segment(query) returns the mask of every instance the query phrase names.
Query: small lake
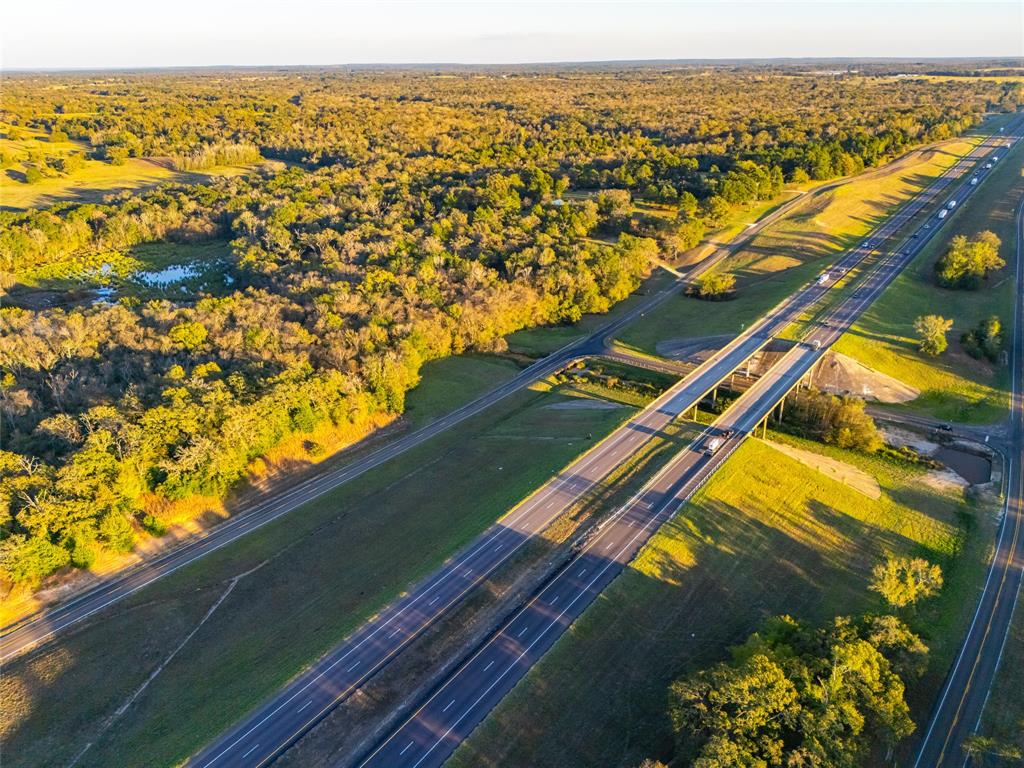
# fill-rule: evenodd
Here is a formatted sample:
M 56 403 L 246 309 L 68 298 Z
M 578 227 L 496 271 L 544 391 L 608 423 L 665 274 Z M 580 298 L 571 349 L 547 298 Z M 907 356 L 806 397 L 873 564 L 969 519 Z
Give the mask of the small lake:
M 133 277 L 147 286 L 161 288 L 169 286 L 179 282 L 197 277 L 200 273 L 197 267 L 193 264 L 169 265 L 161 270 L 137 272 Z

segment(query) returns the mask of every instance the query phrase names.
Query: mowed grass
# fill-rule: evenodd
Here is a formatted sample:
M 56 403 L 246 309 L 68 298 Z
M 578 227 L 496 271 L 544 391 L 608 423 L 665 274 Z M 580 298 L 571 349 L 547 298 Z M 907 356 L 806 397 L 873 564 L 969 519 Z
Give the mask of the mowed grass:
M 921 483 L 921 470 L 775 434 L 773 438 L 853 464 L 877 478 L 883 494 L 873 500 L 759 441 L 748 441 L 674 519 L 664 526 L 625 571 L 458 750 L 451 767 L 636 765 L 646 757 L 666 759 L 672 755 L 673 734 L 666 712 L 669 683 L 727 657 L 728 647 L 742 641 L 769 616 L 786 613 L 813 621 L 826 621 L 836 615 L 881 608 L 876 596 L 867 589 L 872 566 L 888 553 L 923 555 L 942 564 L 948 584 L 941 598 L 922 608 L 912 621 L 932 647 L 933 672 L 921 685 L 936 687 L 955 645 L 957 628 L 968 619 L 963 609 L 983 572 L 985 545 L 973 518 L 985 519 L 954 494 L 938 492 Z M 915 713 L 920 721 L 928 700 L 914 693 Z
M 619 337 L 624 345 L 647 352 L 656 352 L 658 342 L 730 333 L 736 334 L 816 274 L 840 254 L 854 245 L 904 203 L 922 190 L 978 142 L 978 137 L 969 137 L 918 153 L 912 161 L 896 162 L 890 172 L 881 170 L 853 179 L 835 189 L 813 195 L 794 211 L 756 235 L 745 247 L 725 259 L 715 271 L 731 273 L 737 278 L 737 299 L 723 302 L 707 302 L 680 295 L 630 325 Z
M 45 178 L 31 185 L 24 181 L 25 164 L 33 153 L 51 157 L 62 157 L 76 153 L 88 155 L 91 149 L 87 144 L 76 141 L 50 143 L 44 134 L 23 129 L 23 137 L 19 139 L 0 138 L 0 152 L 15 161 L 9 168 L 0 169 L 0 207 L 15 210 L 46 207 L 63 201 L 86 202 L 101 202 L 105 195 L 128 190 L 140 190 L 168 182 L 183 183 L 203 183 L 213 177 L 237 175 L 247 172 L 252 168 L 240 166 L 221 167 L 199 172 L 180 172 L 173 169 L 167 160 L 159 158 L 130 158 L 121 166 L 87 158 L 80 169 L 68 175 Z
M 95 742 L 78 763 L 82 766 L 173 766 L 251 709 L 417 579 L 422 577 L 634 412 L 632 408 L 559 410 L 545 406 L 567 399 L 558 388 L 549 392 L 521 391 L 467 422 L 142 591 L 62 637 L 57 643 L 8 665 L 0 683 L 3 717 L 1 730 L 7 766 L 66 765 L 88 742 Z M 252 570 L 112 730 L 98 738 L 103 723 L 189 633 L 234 578 Z M 498 377 L 507 373 L 504 364 L 470 358 L 458 365 L 471 389 L 491 383 L 483 369 Z M 410 408 L 422 418 L 452 405 L 448 396 L 428 390 L 420 403 L 413 393 Z
M 420 382 L 407 398 L 406 406 L 403 416 L 411 421 L 414 426 L 420 427 L 452 411 L 484 394 L 517 374 L 520 370 L 516 364 L 509 359 L 490 355 L 467 354 L 439 359 L 427 363 L 420 369 Z
M 1015 285 L 1013 280 L 1016 242 L 1015 211 L 1024 194 L 1023 150 L 1019 145 L 1007 157 L 1004 150 L 990 177 L 952 215 L 939 234 L 836 345 L 836 350 L 921 390 L 921 397 L 897 407 L 924 413 L 946 420 L 982 424 L 1000 421 L 1007 413 L 1010 380 L 1008 367 L 970 358 L 961 348 L 960 336 L 993 314 L 1000 316 L 1007 331 L 1011 328 Z M 973 236 L 983 230 L 993 230 L 1002 241 L 1001 255 L 1008 264 L 976 291 L 950 290 L 937 286 L 933 266 L 955 235 Z M 938 358 L 925 357 L 918 350 L 913 325 L 917 316 L 934 313 L 955 321 L 948 335 L 949 350 Z

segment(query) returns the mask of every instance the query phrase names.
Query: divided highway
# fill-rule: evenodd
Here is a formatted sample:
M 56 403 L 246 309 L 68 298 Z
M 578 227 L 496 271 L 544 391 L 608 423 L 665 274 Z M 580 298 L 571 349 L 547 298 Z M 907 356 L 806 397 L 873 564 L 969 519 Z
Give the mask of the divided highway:
M 319 474 L 280 492 L 266 497 L 233 517 L 163 554 L 105 580 L 71 599 L 5 628 L 0 633 L 0 662 L 6 661 L 49 639 L 62 630 L 88 618 L 161 578 L 233 542 L 314 499 L 375 468 L 483 411 L 526 386 L 558 371 L 574 360 L 601 352 L 606 340 L 636 319 L 678 293 L 684 283 L 697 277 L 802 202 L 806 195 L 788 201 L 687 271 L 683 278 L 637 303 L 634 307 L 597 329 L 587 337 L 573 342 L 531 365 L 509 380 L 454 411 L 339 468 Z M 816 195 L 847 182 L 837 182 L 817 189 L 811 194 Z
M 930 219 L 890 254 L 877 261 L 859 282 L 855 291 L 838 305 L 806 336 L 805 342 L 794 347 L 728 409 L 703 436 L 684 449 L 629 502 L 614 513 L 597 536 L 484 645 L 443 683 L 409 719 L 390 735 L 360 764 L 365 768 L 441 766 L 458 745 L 633 558 L 655 531 L 683 505 L 816 363 L 831 344 L 845 332 L 938 231 L 941 220 Z M 935 185 L 915 203 L 918 210 L 941 195 L 952 182 L 974 167 L 973 160 L 1003 145 L 1003 139 L 992 138 L 955 167 L 945 183 Z M 967 180 L 950 195 L 941 196 L 943 208 L 970 195 L 974 189 Z M 902 227 L 893 218 L 867 241 L 893 235 Z M 706 450 L 711 436 L 718 436 L 723 444 L 715 451 Z
M 577 501 L 670 422 L 689 409 L 786 326 L 828 294 L 831 283 L 804 286 L 624 425 L 536 492 L 444 566 L 378 615 L 249 717 L 191 760 L 191 765 L 213 768 L 223 766 L 261 766 L 269 763 L 459 601 L 466 594 L 514 554 L 519 547 Z M 724 458 L 725 450 L 711 458 L 691 450 L 684 452 L 663 469 L 629 512 L 625 522 L 642 518 L 647 521 L 634 532 L 653 531 L 671 505 L 663 499 L 676 497 L 681 489 L 692 488 Z M 973 159 L 991 147 L 988 141 L 897 212 L 859 246 L 844 254 L 832 268 L 845 272 L 864 261 L 967 170 L 974 167 Z M 619 571 L 610 564 L 589 588 L 598 590 Z M 624 545 L 614 554 L 618 565 L 628 562 L 636 548 Z M 598 538 L 607 542 L 608 530 L 619 530 L 619 517 L 614 517 Z M 406 752 L 391 761 L 373 764 L 406 765 Z M 490 707 L 477 705 L 473 709 L 482 717 Z M 755 389 L 767 398 L 776 391 Z M 647 538 L 636 538 L 637 548 Z
M 970 763 L 972 757 L 963 750 L 963 740 L 977 729 L 998 670 L 1024 575 L 1024 380 L 1024 249 L 1024 201 L 1017 213 L 1016 278 L 1017 290 L 1011 356 L 1012 387 L 1009 442 L 1010 448 L 1006 455 L 1007 484 L 1001 522 L 992 561 L 973 621 L 933 712 L 919 749 L 914 768 L 960 768 Z

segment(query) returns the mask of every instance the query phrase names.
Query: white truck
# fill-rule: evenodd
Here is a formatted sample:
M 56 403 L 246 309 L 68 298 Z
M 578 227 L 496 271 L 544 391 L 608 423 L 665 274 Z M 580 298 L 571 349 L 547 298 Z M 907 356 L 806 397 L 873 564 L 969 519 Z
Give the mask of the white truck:
M 715 436 L 707 440 L 704 446 L 704 451 L 707 455 L 712 456 L 720 449 L 724 442 L 723 438 Z
M 951 200 L 948 204 L 948 209 L 950 210 L 954 209 L 957 204 L 957 200 Z
M 939 211 L 938 216 L 939 219 L 944 219 L 948 213 L 948 209 L 943 209 Z
M 825 272 L 818 277 L 817 282 L 819 285 L 823 285 L 830 281 L 831 277 L 830 272 Z

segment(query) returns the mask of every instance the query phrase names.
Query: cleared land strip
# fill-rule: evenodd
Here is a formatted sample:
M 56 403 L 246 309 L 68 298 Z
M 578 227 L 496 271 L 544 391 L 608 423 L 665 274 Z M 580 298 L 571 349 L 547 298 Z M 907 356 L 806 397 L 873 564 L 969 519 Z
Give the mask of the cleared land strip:
M 417 712 L 378 746 L 361 765 L 368 766 L 439 766 L 626 565 L 663 522 L 670 518 L 802 379 L 830 345 L 844 333 L 939 229 L 927 225 L 898 246 L 895 252 L 882 258 L 859 283 L 859 290 L 836 307 L 807 338 L 807 343 L 795 347 L 733 404 L 706 434 L 680 453 L 632 501 L 613 515 L 596 538 L 509 622 L 435 692 Z M 951 198 L 944 192 L 974 165 L 969 161 L 995 148 L 992 136 L 954 168 L 870 236 L 867 243 L 898 234 L 909 220 L 937 198 L 945 206 Z M 967 181 L 954 190 L 955 199 L 962 200 L 974 190 Z M 709 448 L 712 436 L 721 442 L 719 448 Z M 839 264 L 845 273 L 852 264 L 843 259 Z M 812 285 L 799 293 L 814 291 Z

